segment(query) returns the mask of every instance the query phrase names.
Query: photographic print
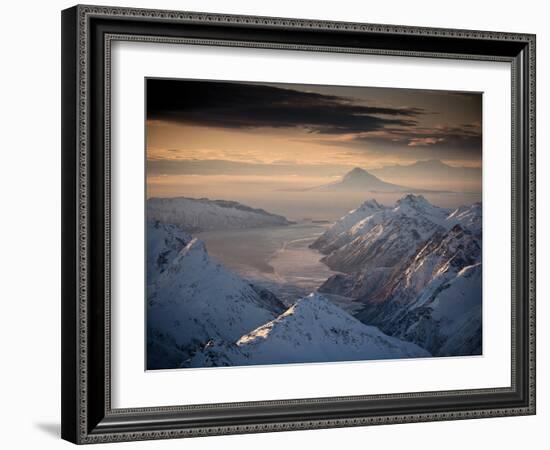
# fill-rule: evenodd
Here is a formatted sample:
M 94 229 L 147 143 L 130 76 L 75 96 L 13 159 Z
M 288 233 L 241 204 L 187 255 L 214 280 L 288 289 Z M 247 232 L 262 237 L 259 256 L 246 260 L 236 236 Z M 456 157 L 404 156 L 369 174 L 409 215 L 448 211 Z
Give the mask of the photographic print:
M 353 361 L 482 355 L 482 93 L 389 88 L 149 78 L 146 83 L 146 366 L 147 370 Z

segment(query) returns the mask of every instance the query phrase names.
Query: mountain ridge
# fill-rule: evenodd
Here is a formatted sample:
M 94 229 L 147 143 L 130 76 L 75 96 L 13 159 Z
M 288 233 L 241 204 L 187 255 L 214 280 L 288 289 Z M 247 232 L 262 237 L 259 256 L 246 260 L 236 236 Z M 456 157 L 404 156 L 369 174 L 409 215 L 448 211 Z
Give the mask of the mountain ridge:
M 348 228 L 336 227 L 341 234 L 332 237 L 330 229 L 325 232 L 333 239 L 327 242 L 320 237 L 327 254 L 323 259 L 329 266 L 344 273 L 332 276 L 319 288 L 319 292 L 353 299 L 349 304 L 350 312 L 364 323 L 377 326 L 386 334 L 414 342 L 427 349 L 435 356 L 481 354 L 481 220 L 482 208 L 480 202 L 451 211 L 432 206 L 423 196 L 405 195 L 394 207 L 375 212 L 362 219 L 352 212 L 348 213 L 354 220 L 345 221 L 345 217 L 341 220 Z M 453 299 L 463 304 L 462 308 L 452 310 Z M 463 340 L 453 336 L 453 330 L 460 328 Z
M 209 256 L 204 242 L 196 238 L 181 241 L 179 247 L 174 247 L 174 241 L 168 233 L 173 231 L 173 226 L 163 227 L 167 234 L 165 239 L 160 239 L 166 246 L 158 245 L 159 238 L 148 246 L 148 260 L 153 261 L 163 260 L 162 271 L 158 271 L 148 280 L 147 293 L 147 365 L 149 369 L 177 367 L 190 353 L 193 349 L 212 338 L 228 340 L 234 339 L 274 318 L 286 308 L 275 296 L 264 289 L 257 288 L 228 270 Z M 171 258 L 164 264 L 163 256 L 167 251 Z M 149 221 L 149 227 L 154 227 L 155 223 Z
M 412 343 L 388 336 L 375 327 L 365 325 L 316 292 L 298 300 L 295 304 L 273 320 L 244 335 L 233 343 L 211 341 L 182 365 L 186 367 L 207 367 L 232 365 L 299 363 L 326 362 L 417 357 L 430 357 L 429 352 Z
M 185 231 L 191 233 L 224 229 L 238 229 L 282 225 L 289 225 L 293 223 L 283 216 L 271 213 L 259 208 L 253 208 L 235 201 L 219 200 L 212 200 L 205 198 L 198 199 L 180 196 L 162 198 L 154 197 L 147 199 L 147 216 L 149 221 L 157 221 L 177 225 Z

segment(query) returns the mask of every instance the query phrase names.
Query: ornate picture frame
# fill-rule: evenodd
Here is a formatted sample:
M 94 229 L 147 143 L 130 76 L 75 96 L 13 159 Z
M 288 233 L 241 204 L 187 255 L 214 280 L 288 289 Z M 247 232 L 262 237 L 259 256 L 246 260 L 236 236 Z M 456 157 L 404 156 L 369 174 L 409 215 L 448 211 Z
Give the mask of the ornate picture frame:
M 524 34 L 244 16 L 78 5 L 62 12 L 62 437 L 77 444 L 339 427 L 478 418 L 535 414 L 535 35 Z M 112 407 L 111 396 L 111 269 L 110 196 L 110 157 L 111 45 L 117 41 L 128 41 L 322 52 L 508 62 L 511 66 L 512 236 L 511 386 L 461 390 L 295 399 L 119 409 Z

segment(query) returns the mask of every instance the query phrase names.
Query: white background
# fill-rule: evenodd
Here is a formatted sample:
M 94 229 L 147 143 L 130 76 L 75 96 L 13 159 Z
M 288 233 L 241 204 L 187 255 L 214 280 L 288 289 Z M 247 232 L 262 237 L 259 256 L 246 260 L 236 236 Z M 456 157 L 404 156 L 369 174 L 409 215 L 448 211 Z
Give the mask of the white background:
M 511 72 L 509 63 L 316 53 L 234 48 L 220 48 L 128 42 L 116 42 L 111 50 L 112 60 L 112 225 L 112 344 L 113 377 L 112 404 L 114 408 L 125 408 L 189 404 L 375 394 L 510 386 L 511 360 L 510 344 L 511 290 L 510 271 L 511 197 L 501 192 L 510 192 L 511 150 L 510 115 Z M 136 251 L 136 242 L 144 242 L 144 208 L 143 195 L 144 159 L 142 150 L 145 139 L 143 123 L 144 91 L 144 76 L 284 82 L 413 88 L 483 92 L 483 286 L 483 357 L 442 358 L 321 364 L 307 364 L 194 370 L 144 371 L 144 285 L 144 254 Z
M 2 138 L 2 218 L 0 228 L 2 313 L 0 331 L 0 341 L 2 348 L 0 394 L 1 423 L 0 442 L 4 448 L 68 448 L 70 444 L 59 441 L 60 354 L 59 314 L 60 282 L 60 68 L 60 9 L 71 6 L 71 2 L 55 0 L 48 2 L 12 2 L 3 8 L 1 92 L 0 103 Z M 550 215 L 544 195 L 550 188 L 549 178 L 542 176 L 549 168 L 550 161 L 546 150 L 550 144 L 546 123 L 550 120 L 550 91 L 544 80 L 550 78 L 548 11 L 543 10 L 544 2 L 531 1 L 513 2 L 484 2 L 464 0 L 446 8 L 438 1 L 414 1 L 361 2 L 341 0 L 337 2 L 303 1 L 252 2 L 244 1 L 123 1 L 110 0 L 107 4 L 250 14 L 388 23 L 526 32 L 538 33 L 538 172 L 541 176 L 538 187 L 538 271 L 539 276 L 538 301 L 538 416 L 361 428 L 219 437 L 189 440 L 119 444 L 117 448 L 176 448 L 203 449 L 224 447 L 229 449 L 318 447 L 330 449 L 343 445 L 380 448 L 464 449 L 488 447 L 502 449 L 530 446 L 540 449 L 550 417 L 550 391 L 547 386 L 549 353 L 545 343 L 550 341 L 550 328 L 543 325 L 550 311 L 546 301 L 550 292 L 543 276 L 550 272 L 550 264 L 543 254 L 550 249 L 548 234 Z

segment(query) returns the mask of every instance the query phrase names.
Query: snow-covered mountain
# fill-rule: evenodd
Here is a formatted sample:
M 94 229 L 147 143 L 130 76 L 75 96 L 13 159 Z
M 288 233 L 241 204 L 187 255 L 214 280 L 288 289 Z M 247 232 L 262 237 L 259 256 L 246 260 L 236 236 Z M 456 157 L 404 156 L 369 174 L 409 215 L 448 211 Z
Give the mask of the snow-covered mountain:
M 380 204 L 374 199 L 367 200 L 361 207 L 351 211 L 337 221 L 318 238 L 311 246 L 326 254 L 342 247 L 357 238 L 364 235 L 377 226 L 400 218 L 417 219 L 421 221 L 428 220 L 433 224 L 448 227 L 452 226 L 456 221 L 452 223 L 446 221 L 449 214 L 449 210 L 432 205 L 421 195 L 407 194 L 396 202 L 393 207 L 386 207 Z
M 482 221 L 482 204 L 478 202 L 468 206 L 462 206 L 456 209 L 448 215 L 447 219 L 448 227 L 459 224 L 469 229 L 477 235 L 481 235 Z
M 412 298 L 429 296 L 434 289 L 434 284 L 438 286 L 452 278 L 465 267 L 479 263 L 481 259 L 481 241 L 469 230 L 459 225 L 455 225 L 449 232 L 437 233 L 430 238 L 406 265 L 405 269 L 386 287 L 386 291 L 380 294 L 385 298 L 389 297 L 402 303 L 409 303 Z
M 389 208 L 371 199 L 340 219 L 312 245 L 326 254 L 323 259 L 331 268 L 342 272 L 326 280 L 317 292 L 298 300 L 288 309 L 272 292 L 234 274 L 209 256 L 203 243 L 178 226 L 158 219 L 147 223 L 147 287 L 148 369 L 162 368 L 317 362 L 480 354 L 482 345 L 481 298 L 482 287 L 481 244 L 482 204 L 466 206 L 450 211 L 433 205 L 420 195 L 407 194 Z M 207 208 L 233 209 L 244 214 L 251 213 L 247 207 L 221 206 L 206 200 Z M 229 215 L 215 215 L 220 221 L 208 219 L 207 223 L 221 226 Z M 168 211 L 179 213 L 179 206 Z
M 348 304 L 340 299 L 339 304 L 364 323 L 377 326 L 387 334 L 416 343 L 436 355 L 480 354 L 481 347 L 481 203 L 462 207 L 450 212 L 432 205 L 421 196 L 407 195 L 398 201 L 395 207 L 382 209 L 360 220 L 356 212 L 350 212 L 348 220 L 339 220 L 348 227 L 338 226 L 330 229 L 320 238 L 322 250 L 329 253 L 323 260 L 331 267 L 344 273 L 329 278 L 318 290 L 329 295 L 353 299 Z M 456 300 L 454 307 L 449 304 Z M 461 335 L 456 334 L 459 328 Z
M 285 217 L 267 212 L 262 209 L 252 208 L 234 201 L 201 199 L 196 199 L 184 197 L 176 197 L 174 198 L 150 198 L 147 202 L 147 216 L 149 221 L 158 221 L 176 225 L 189 233 L 211 230 L 249 228 L 292 224 Z
M 422 217 L 400 216 L 396 218 L 388 219 L 360 235 L 347 244 L 321 259 L 333 270 L 344 272 L 352 272 L 374 268 L 392 268 L 415 253 L 419 245 L 435 232 L 439 230 L 440 226 Z
M 430 351 L 435 356 L 444 356 L 477 355 L 482 353 L 482 267 L 480 262 L 440 276 L 436 276 L 426 285 L 425 290 L 416 296 L 412 295 L 411 291 L 388 298 L 382 303 L 367 306 L 357 317 L 369 323 L 375 324 L 388 334 L 417 344 Z
M 275 319 L 244 335 L 234 342 L 217 342 L 213 340 L 184 363 L 184 367 L 230 366 L 238 365 L 295 363 L 383 359 L 425 357 L 430 355 L 427 351 L 414 344 L 388 336 L 375 327 L 365 325 L 335 305 L 319 294 L 312 294 L 299 300 L 291 307 Z
M 449 212 L 447 209 L 436 206 L 430 203 L 425 197 L 421 195 L 407 194 L 396 202 L 396 206 L 392 210 L 395 215 L 402 214 L 411 217 L 423 217 L 431 221 L 436 224 L 444 226 L 446 220 Z
M 185 232 L 178 227 L 172 224 L 165 224 L 158 221 L 149 221 L 147 224 L 147 285 L 153 284 L 161 273 L 165 270 L 179 253 L 192 239 L 191 235 Z
M 323 253 L 327 253 L 341 246 L 343 244 L 338 241 L 339 237 L 345 235 L 354 225 L 376 213 L 383 211 L 386 207 L 380 204 L 375 199 L 371 199 L 366 201 L 358 208 L 351 211 L 339 219 L 317 239 L 310 247 L 322 251 Z
M 478 355 L 482 353 L 482 271 L 481 262 L 461 270 L 455 278 L 444 284 L 438 294 L 429 300 L 423 307 L 431 309 L 431 320 L 439 325 L 438 331 L 440 344 L 437 354 L 443 356 L 472 355 Z
M 323 246 L 321 250 L 325 252 L 335 247 L 323 260 L 333 270 L 349 273 L 376 268 L 390 268 L 412 255 L 421 243 L 438 231 L 442 231 L 447 224 L 448 211 L 430 204 L 423 196 L 409 194 L 396 202 L 395 208 L 384 208 L 359 221 L 330 241 L 330 245 Z M 332 233 L 330 228 L 326 234 Z
M 211 339 L 234 340 L 253 329 L 273 319 L 286 308 L 276 297 L 265 290 L 257 288 L 226 269 L 209 256 L 203 242 L 195 238 L 188 241 L 189 236 L 184 233 L 178 233 L 175 226 L 151 223 L 150 229 L 154 230 L 149 236 L 153 237 L 149 246 L 148 265 L 152 267 L 147 291 L 148 369 L 178 367 L 195 346 L 201 345 Z

